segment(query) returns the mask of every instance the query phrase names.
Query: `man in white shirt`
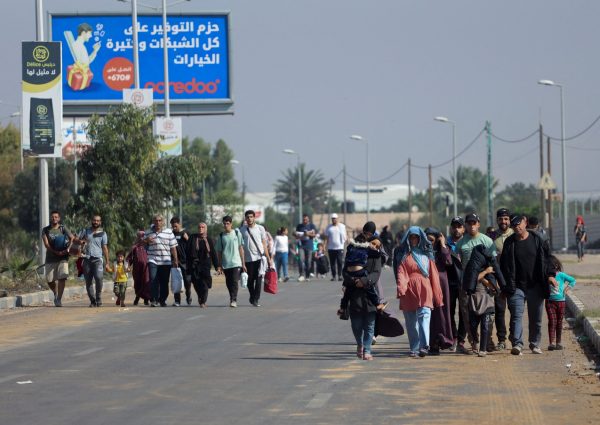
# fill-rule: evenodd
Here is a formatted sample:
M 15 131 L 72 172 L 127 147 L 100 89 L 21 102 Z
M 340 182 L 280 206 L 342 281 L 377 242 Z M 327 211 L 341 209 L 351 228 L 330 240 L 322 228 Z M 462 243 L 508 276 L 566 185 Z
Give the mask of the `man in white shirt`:
M 337 276 L 339 281 L 343 280 L 342 275 L 343 254 L 345 245 L 347 238 L 345 224 L 339 223 L 337 214 L 333 213 L 331 216 L 331 224 L 327 227 L 326 231 L 328 256 L 330 260 L 332 276 L 331 281 L 335 281 Z
M 170 268 L 178 268 L 177 242 L 172 230 L 168 228 L 164 228 L 164 217 L 159 214 L 153 215 L 153 225 L 150 229 L 146 231 L 144 242 L 147 247 L 148 261 L 148 266 L 150 275 L 152 300 L 151 307 L 156 307 L 160 304 L 161 307 L 167 307 L 166 303 L 169 293 L 169 288 Z
M 249 209 L 245 214 L 246 225 L 239 228 L 243 239 L 243 243 L 245 263 L 248 276 L 248 283 L 247 287 L 250 295 L 250 304 L 256 307 L 260 307 L 259 301 L 261 293 L 261 287 L 262 279 L 259 278 L 262 259 L 265 257 L 270 267 L 271 261 L 267 243 L 266 231 L 263 226 L 256 224 L 255 219 L 255 212 Z

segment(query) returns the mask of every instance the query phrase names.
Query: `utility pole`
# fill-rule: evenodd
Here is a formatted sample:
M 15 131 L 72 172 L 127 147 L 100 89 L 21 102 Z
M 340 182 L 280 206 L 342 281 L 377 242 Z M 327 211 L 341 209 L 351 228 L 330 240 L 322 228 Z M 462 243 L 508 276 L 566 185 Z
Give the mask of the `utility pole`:
M 433 206 L 432 185 L 432 167 L 430 163 L 428 167 L 429 187 L 429 213 L 430 217 L 429 224 L 431 226 L 433 226 Z
M 408 215 L 409 227 L 412 223 L 412 212 L 411 214 L 412 206 L 412 201 L 411 180 L 411 160 L 409 157 L 408 162 Z
M 540 122 L 539 129 L 539 143 L 540 165 L 540 177 L 542 178 L 544 175 L 544 165 L 543 132 L 543 127 Z M 541 215 L 545 223 L 545 192 L 542 188 L 540 191 L 540 195 Z
M 547 222 L 545 223 L 549 234 L 550 244 L 551 248 L 553 245 L 553 229 L 552 218 L 553 220 L 552 213 L 552 195 L 550 191 L 548 192 L 547 207 Z M 550 176 L 551 174 L 551 140 L 549 136 L 547 139 L 547 171 Z
M 348 223 L 347 222 L 347 217 L 346 219 L 347 212 L 347 208 L 346 187 L 346 164 L 344 159 L 343 170 L 343 212 L 344 224 Z
M 486 121 L 487 145 L 487 193 L 488 225 L 491 226 L 494 224 L 493 217 L 493 189 L 492 184 L 493 179 L 492 174 L 492 147 L 491 126 L 491 122 Z

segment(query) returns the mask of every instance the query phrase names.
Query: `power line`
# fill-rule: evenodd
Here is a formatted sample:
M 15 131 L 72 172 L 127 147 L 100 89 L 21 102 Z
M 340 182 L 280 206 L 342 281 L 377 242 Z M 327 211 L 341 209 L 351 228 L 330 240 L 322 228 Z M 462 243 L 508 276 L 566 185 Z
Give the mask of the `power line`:
M 505 143 L 520 143 L 526 141 L 532 137 L 539 133 L 539 132 L 538 128 L 531 133 L 525 137 L 518 139 L 511 140 L 502 138 L 493 133 L 491 133 L 492 137 L 493 137 L 498 140 Z
M 583 147 L 571 146 L 567 146 L 568 149 L 586 151 L 600 151 L 600 148 L 591 148 Z M 560 141 L 553 141 L 552 143 L 555 145 L 560 146 Z
M 599 121 L 600 121 L 600 114 L 594 121 L 583 130 L 573 136 L 567 137 L 563 140 L 567 141 L 570 141 L 579 137 L 588 131 Z M 553 140 L 561 141 L 563 139 L 550 136 L 545 133 L 543 134 L 547 137 L 548 137 Z
M 384 182 L 390 179 L 396 175 L 400 172 L 406 167 L 408 163 L 406 161 L 401 167 L 388 176 L 384 178 L 377 180 L 369 180 L 369 183 L 371 183 L 375 184 Z M 347 176 L 360 183 L 362 183 L 367 184 L 366 180 L 358 179 L 360 178 L 355 177 L 348 173 L 346 173 Z
M 454 157 L 451 157 L 450 159 L 438 164 L 434 165 L 432 165 L 432 169 L 438 168 L 446 165 L 452 162 L 452 160 L 457 158 L 459 157 L 467 151 L 470 147 L 476 143 L 484 132 L 485 131 L 485 127 L 481 129 L 481 130 L 473 140 Z M 419 165 L 413 164 L 411 162 L 411 167 L 414 167 L 420 169 L 427 169 L 430 167 L 426 166 Z

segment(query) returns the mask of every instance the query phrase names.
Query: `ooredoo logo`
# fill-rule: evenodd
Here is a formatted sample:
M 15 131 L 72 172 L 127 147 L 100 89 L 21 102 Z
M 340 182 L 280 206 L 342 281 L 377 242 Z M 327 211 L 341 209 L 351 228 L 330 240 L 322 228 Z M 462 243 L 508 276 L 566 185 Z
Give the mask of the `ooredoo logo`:
M 174 81 L 169 82 L 170 90 L 171 91 L 177 94 L 185 93 L 190 94 L 196 93 L 201 94 L 206 93 L 213 94 L 217 92 L 220 81 L 219 79 L 207 82 L 197 81 L 194 76 L 190 81 L 186 82 Z M 164 94 L 165 90 L 164 82 L 147 82 L 144 87 L 147 88 L 151 88 L 157 93 Z

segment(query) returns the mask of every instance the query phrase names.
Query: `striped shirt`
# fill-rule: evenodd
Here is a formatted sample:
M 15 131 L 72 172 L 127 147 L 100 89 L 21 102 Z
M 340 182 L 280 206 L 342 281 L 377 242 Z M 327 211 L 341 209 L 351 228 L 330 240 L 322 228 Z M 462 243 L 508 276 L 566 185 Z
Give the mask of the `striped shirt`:
M 171 265 L 171 253 L 170 249 L 178 246 L 177 242 L 172 230 L 168 228 L 164 228 L 158 233 L 153 229 L 146 231 L 146 238 L 150 240 L 150 241 L 147 247 L 148 262 L 158 265 Z

